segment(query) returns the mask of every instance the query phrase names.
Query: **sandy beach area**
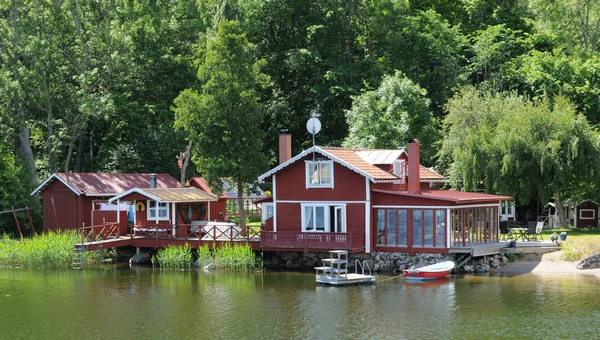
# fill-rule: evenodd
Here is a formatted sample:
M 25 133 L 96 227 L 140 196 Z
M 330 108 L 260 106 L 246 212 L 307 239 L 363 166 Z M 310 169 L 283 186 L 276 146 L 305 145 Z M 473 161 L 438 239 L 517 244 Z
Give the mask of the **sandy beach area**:
M 600 268 L 583 270 L 579 270 L 576 268 L 577 262 L 566 262 L 561 260 L 562 250 L 545 254 L 527 254 L 522 258 L 516 260 L 503 267 L 492 269 L 490 269 L 490 272 L 524 274 L 528 273 L 537 274 L 566 274 L 589 275 L 594 275 L 600 278 Z

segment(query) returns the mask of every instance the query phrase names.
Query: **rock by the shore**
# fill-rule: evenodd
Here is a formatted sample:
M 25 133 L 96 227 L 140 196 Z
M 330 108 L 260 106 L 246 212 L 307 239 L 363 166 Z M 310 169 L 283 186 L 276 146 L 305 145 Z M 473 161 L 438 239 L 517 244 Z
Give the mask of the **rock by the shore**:
M 594 254 L 590 256 L 589 256 L 578 263 L 577 262 L 576 268 L 580 270 L 582 270 L 600 268 L 600 254 Z

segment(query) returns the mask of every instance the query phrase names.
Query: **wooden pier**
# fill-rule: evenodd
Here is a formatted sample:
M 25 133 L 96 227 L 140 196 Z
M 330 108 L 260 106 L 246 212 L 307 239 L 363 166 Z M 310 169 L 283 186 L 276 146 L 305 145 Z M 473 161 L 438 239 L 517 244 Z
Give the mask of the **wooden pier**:
M 365 284 L 374 283 L 376 279 L 375 276 L 372 276 L 366 260 L 361 263 L 358 259 L 355 267 L 355 273 L 348 273 L 348 251 L 344 250 L 334 250 L 329 252 L 331 257 L 323 260 L 323 266 L 314 268 L 316 271 L 316 282 L 335 286 L 342 285 Z M 361 269 L 361 273 L 358 273 L 359 266 Z

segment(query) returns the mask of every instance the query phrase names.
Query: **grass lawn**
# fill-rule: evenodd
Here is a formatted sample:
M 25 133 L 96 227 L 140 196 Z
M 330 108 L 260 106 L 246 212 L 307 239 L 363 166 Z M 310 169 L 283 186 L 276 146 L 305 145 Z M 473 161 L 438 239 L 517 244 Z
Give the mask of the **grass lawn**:
M 567 238 L 565 242 L 559 242 L 563 251 L 563 261 L 579 261 L 593 254 L 600 253 L 600 230 L 594 229 L 573 229 L 567 228 L 565 229 L 544 230 L 542 234 L 545 240 L 549 240 L 552 233 L 556 232 L 559 236 L 561 232 L 567 232 Z

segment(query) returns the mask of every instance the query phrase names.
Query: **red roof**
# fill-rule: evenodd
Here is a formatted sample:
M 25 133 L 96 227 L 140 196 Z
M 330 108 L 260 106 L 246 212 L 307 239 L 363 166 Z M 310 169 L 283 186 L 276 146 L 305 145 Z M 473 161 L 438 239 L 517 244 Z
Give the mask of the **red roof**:
M 511 200 L 514 199 L 510 196 L 497 195 L 478 193 L 457 191 L 453 190 L 422 190 L 420 194 L 415 194 L 404 191 L 396 191 L 373 189 L 374 192 L 376 192 L 394 195 L 417 197 L 440 200 L 463 204 L 467 203 L 496 202 L 503 200 Z
M 149 179 L 151 174 L 145 173 L 54 173 L 31 194 L 34 194 L 46 187 L 56 180 L 60 181 L 76 193 L 91 196 L 113 196 L 124 192 L 135 187 L 140 188 L 149 188 L 150 184 Z M 162 173 L 156 174 L 157 184 L 157 188 L 178 188 L 179 182 L 169 174 Z

